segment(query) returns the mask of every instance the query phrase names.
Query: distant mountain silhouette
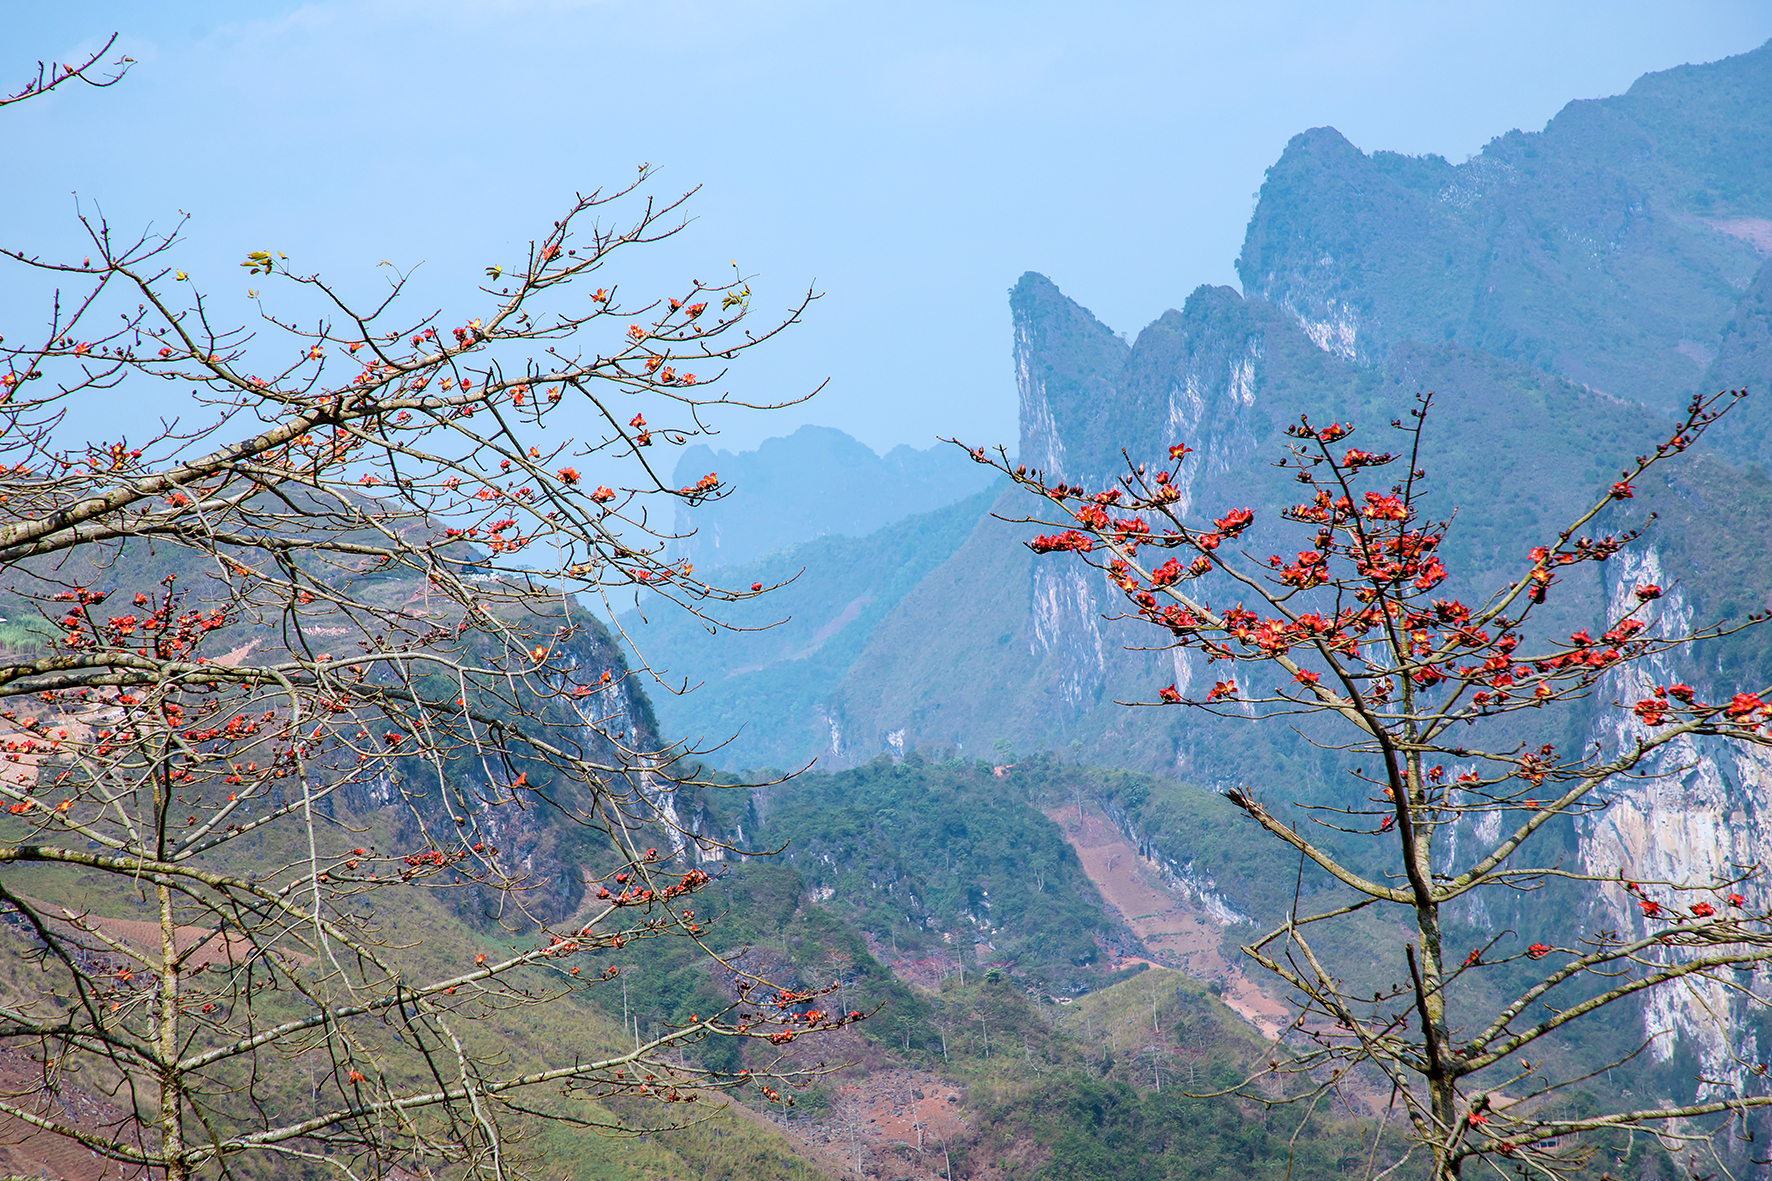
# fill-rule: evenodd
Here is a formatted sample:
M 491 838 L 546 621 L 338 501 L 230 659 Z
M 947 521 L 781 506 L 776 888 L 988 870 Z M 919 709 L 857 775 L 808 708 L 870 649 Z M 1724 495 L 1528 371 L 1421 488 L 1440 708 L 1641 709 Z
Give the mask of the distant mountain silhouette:
M 675 543 L 677 554 L 704 568 L 737 565 L 798 543 L 833 534 L 858 538 L 905 516 L 935 509 L 973 494 L 990 483 L 990 473 L 971 463 L 959 449 L 943 443 L 921 451 L 901 444 L 883 456 L 838 429 L 808 425 L 786 437 L 766 439 L 755 451 L 716 451 L 704 445 L 687 448 L 677 464 L 674 479 L 681 488 L 714 471 L 734 489 L 728 496 L 692 509 L 680 508 L 676 522 L 677 533 L 695 532 Z

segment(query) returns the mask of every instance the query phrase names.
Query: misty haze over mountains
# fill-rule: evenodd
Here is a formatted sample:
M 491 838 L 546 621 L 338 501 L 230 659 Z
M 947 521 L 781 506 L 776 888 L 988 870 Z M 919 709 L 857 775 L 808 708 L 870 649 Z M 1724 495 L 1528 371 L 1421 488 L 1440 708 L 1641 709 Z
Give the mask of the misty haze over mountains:
M 184 1172 L 141 1151 L 182 1142 L 198 1176 L 557 1177 L 562 1181 L 1448 1181 L 1479 1166 L 1557 1181 L 1772 1181 L 1772 359 L 1772 47 L 1656 73 L 1495 138 L 1463 162 L 1384 149 L 1481 143 L 1454 111 L 1480 95 L 1500 129 L 1688 49 L 1618 56 L 1649 15 L 1539 14 L 1344 6 L 1274 17 L 1198 4 L 1111 13 L 584 8 L 357 14 L 322 0 L 230 68 L 273 78 L 328 29 L 410 27 L 393 71 L 444 72 L 422 36 L 526 28 L 593 53 L 528 77 L 617 97 L 639 90 L 598 48 L 624 27 L 670 34 L 673 77 L 704 59 L 743 66 L 710 119 L 588 119 L 546 87 L 506 88 L 448 127 L 456 156 L 547 130 L 557 157 L 592 169 L 626 143 L 707 146 L 709 220 L 671 243 L 589 204 L 527 253 L 467 272 L 501 311 L 387 335 L 378 315 L 314 336 L 276 381 L 245 376 L 244 351 L 151 350 L 129 315 L 91 341 L 58 321 L 47 349 L 6 340 L 0 397 L 12 419 L 0 628 L 13 696 L 1 704 L 0 1031 L 0 1179 Z M 103 365 L 223 391 L 221 427 L 66 450 L 86 426 L 59 408 L 123 404 Z M 576 318 L 550 321 L 528 299 L 631 253 L 621 289 L 650 285 L 735 225 L 730 280 L 624 306 L 611 262 Z M 534 188 L 494 182 L 511 205 L 475 203 L 472 171 L 453 167 L 410 207 L 477 211 L 444 247 L 478 252 Z M 141 160 L 68 132 L 44 176 L 70 184 L 82 157 L 143 183 Z M 763 330 L 764 275 L 816 256 L 821 283 Z M 842 356 L 823 415 L 892 450 L 804 420 L 802 362 Z M 13 256 L 46 284 L 124 278 L 104 248 L 52 271 Z M 218 1097 L 198 1139 L 180 1133 L 174 1074 Z M 811 61 L 809 44 L 859 50 L 906 108 L 894 114 L 849 60 Z M 1403 51 L 1462 33 L 1489 73 L 1459 84 L 1452 54 Z M 1612 72 L 1518 77 L 1521 62 L 1591 53 Z M 1409 95 L 1408 119 L 1364 122 L 1358 89 Z M 1241 244 L 1193 198 L 1229 189 Z M 1213 165 L 1195 128 L 1264 158 Z M 1232 69 L 1225 37 L 1292 72 Z M 297 395 L 291 377 L 337 361 L 348 373 Z M 996 439 L 927 416 L 1003 423 Z M 1037 37 L 1071 37 L 1043 64 Z
M 947 505 L 983 488 L 990 479 L 957 448 L 947 443 L 920 450 L 901 444 L 882 456 L 839 429 L 805 425 L 788 437 L 765 440 L 756 450 L 735 453 L 699 445 L 687 447 L 679 459 L 672 479 L 677 487 L 688 486 L 711 471 L 733 487 L 729 495 L 694 508 L 679 505 L 675 531 L 684 535 L 676 545 L 676 555 L 707 568 L 742 564 L 795 544 L 831 534 L 859 538 L 901 518 Z
M 1123 470 L 1122 446 L 1137 460 L 1184 439 L 1194 448 L 1188 493 L 1200 507 L 1267 488 L 1279 425 L 1302 412 L 1383 423 L 1416 391 L 1438 390 L 1440 406 L 1430 459 L 1441 493 L 1468 510 L 1453 542 L 1474 547 L 1477 571 L 1497 571 L 1521 530 L 1552 521 L 1662 428 L 1661 416 L 1703 388 L 1767 389 L 1772 373 L 1772 268 L 1772 47 L 1645 77 L 1621 97 L 1573 102 L 1540 133 L 1508 132 L 1467 163 L 1358 150 L 1328 127 L 1297 135 L 1267 174 L 1238 263 L 1245 291 L 1202 287 L 1127 342 L 1040 275 L 1025 275 L 1011 292 L 1012 357 L 1021 398 L 1020 460 L 1077 483 L 1101 483 Z M 790 765 L 814 756 L 844 764 L 919 746 L 1069 750 L 1095 760 L 1181 774 L 1220 758 L 1166 721 L 1133 720 L 1112 701 L 1148 697 L 1152 678 L 1190 675 L 1120 650 L 1124 640 L 1100 619 L 1101 591 L 1058 563 L 1030 561 L 1019 530 L 992 520 L 983 503 L 937 507 L 975 489 L 956 450 L 896 451 L 883 459 L 837 431 L 808 429 L 730 458 L 691 450 L 678 470 L 680 483 L 720 466 L 737 488 L 682 548 L 702 566 L 731 566 L 727 581 L 777 581 L 803 569 L 788 594 L 733 619 L 746 627 L 789 615 L 806 640 L 755 632 L 709 639 L 696 625 L 664 621 L 638 635 L 670 665 L 707 671 L 703 689 L 659 703 L 665 731 L 715 740 L 740 734 L 726 756 L 740 764 Z M 1769 586 L 1739 587 L 1703 547 L 1723 542 L 1696 523 L 1690 499 L 1664 505 L 1655 543 L 1688 563 L 1701 607 L 1759 603 Z M 1750 401 L 1715 439 L 1718 461 L 1766 465 L 1772 454 L 1765 403 Z M 1752 492 L 1764 475 L 1718 467 L 1690 477 Z M 760 685 L 820 686 L 756 712 Z M 926 523 L 887 525 L 868 545 L 813 541 L 824 534 L 854 538 L 913 511 Z M 1760 537 L 1764 516 L 1747 509 L 1731 538 Z M 1006 517 L 1029 511 L 1013 494 L 993 507 Z

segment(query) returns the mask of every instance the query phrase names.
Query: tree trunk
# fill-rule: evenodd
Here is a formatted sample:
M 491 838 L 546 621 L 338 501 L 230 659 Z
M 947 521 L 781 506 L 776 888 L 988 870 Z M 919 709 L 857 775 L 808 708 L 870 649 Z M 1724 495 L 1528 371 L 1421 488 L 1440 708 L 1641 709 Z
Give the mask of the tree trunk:
M 166 1164 L 166 1181 L 186 1181 L 190 1174 L 183 1153 L 181 1085 L 177 1066 L 179 1058 L 179 967 L 176 924 L 171 891 L 165 884 L 157 888 L 160 911 L 161 952 L 159 1010 L 157 1015 L 160 1080 L 161 1151 Z

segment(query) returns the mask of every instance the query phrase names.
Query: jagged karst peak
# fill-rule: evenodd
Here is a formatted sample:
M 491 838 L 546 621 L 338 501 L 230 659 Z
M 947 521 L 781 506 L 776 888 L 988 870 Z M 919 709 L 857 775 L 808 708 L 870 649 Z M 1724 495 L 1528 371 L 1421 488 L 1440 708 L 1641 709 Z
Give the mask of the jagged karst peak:
M 1022 458 L 1054 477 L 1098 486 L 1123 474 L 1128 455 L 1156 457 L 1181 440 L 1221 460 L 1224 446 L 1234 440 L 1247 441 L 1265 335 L 1276 327 L 1296 336 L 1298 329 L 1225 286 L 1200 286 L 1179 309 L 1166 310 L 1128 345 L 1044 277 L 1030 272 L 1010 293 L 1015 327 L 1014 357 L 1020 394 Z
M 1452 340 L 1666 411 L 1700 387 L 1742 293 L 1772 245 L 1772 44 L 1733 58 L 1646 75 L 1621 96 L 1570 102 L 1542 131 L 1501 134 L 1466 163 L 1359 149 L 1331 127 L 1296 135 L 1269 171 L 1237 265 L 1244 293 L 1282 309 L 1326 352 L 1365 365 L 1381 364 L 1400 343 Z
M 1028 271 L 1010 291 L 1013 332 L 1013 362 L 1020 398 L 1020 459 L 1054 477 L 1069 476 L 1065 451 L 1087 431 L 1092 407 L 1111 400 L 1115 382 L 1132 350 L 1129 345 L 1079 304 L 1065 296 L 1049 278 Z

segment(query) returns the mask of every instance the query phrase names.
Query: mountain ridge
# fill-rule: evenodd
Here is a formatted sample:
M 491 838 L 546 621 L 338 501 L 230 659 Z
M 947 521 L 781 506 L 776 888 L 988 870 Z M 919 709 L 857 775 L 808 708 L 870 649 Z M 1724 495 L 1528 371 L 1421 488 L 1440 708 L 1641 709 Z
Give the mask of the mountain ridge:
M 1294 136 L 1265 179 L 1236 267 L 1246 294 L 1285 308 L 1324 349 L 1364 364 L 1378 363 L 1400 342 L 1451 339 L 1667 411 L 1697 389 L 1736 305 L 1772 243 L 1772 103 L 1771 43 L 1732 58 L 1643 76 L 1624 95 L 1571 102 L 1538 132 L 1509 131 L 1464 164 L 1381 151 L 1363 154 L 1331 127 Z

